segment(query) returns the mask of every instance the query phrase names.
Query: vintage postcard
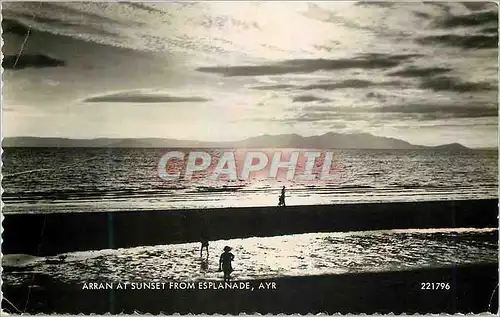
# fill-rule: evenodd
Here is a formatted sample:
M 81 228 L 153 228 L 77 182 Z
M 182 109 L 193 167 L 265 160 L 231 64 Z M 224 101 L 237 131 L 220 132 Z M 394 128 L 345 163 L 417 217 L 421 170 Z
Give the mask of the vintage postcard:
M 3 73 L 2 98 L 2 282 L 2 312 L 8 314 L 147 314 L 331 314 L 498 313 L 498 4 L 490 2 L 184 2 L 2 2 Z

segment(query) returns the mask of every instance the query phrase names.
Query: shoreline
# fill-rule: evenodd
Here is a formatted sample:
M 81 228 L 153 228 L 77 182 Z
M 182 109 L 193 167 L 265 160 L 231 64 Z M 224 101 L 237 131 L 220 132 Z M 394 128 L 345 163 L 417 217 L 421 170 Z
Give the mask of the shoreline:
M 453 266 L 442 268 L 426 268 L 409 271 L 404 271 L 292 277 L 256 280 L 252 281 L 252 285 L 276 282 L 276 290 L 246 290 L 83 290 L 81 285 L 67 284 L 42 276 L 36 276 L 33 280 L 33 284 L 38 286 L 31 288 L 27 312 L 34 313 L 132 313 L 136 312 L 156 314 L 162 312 L 167 314 L 180 313 L 206 314 L 219 313 L 273 313 L 314 313 L 398 313 L 476 313 L 489 312 L 496 312 L 498 308 L 498 290 L 494 292 L 498 279 L 498 264 L 474 264 L 476 265 Z M 24 307 L 29 286 L 11 286 L 3 284 L 4 295 L 17 307 Z M 450 290 L 422 290 L 422 283 L 449 283 Z M 13 308 L 8 304 L 3 303 L 5 307 Z
M 274 236 L 315 232 L 336 232 L 399 229 L 460 228 L 498 228 L 498 199 L 478 200 L 348 204 L 274 207 L 198 209 L 159 211 L 29 214 L 4 214 L 2 253 L 7 254 L 25 254 L 43 256 L 55 255 L 68 252 L 123 248 L 150 245 L 159 245 L 199 241 L 202 230 L 208 232 L 209 240 L 221 240 L 235 238 Z

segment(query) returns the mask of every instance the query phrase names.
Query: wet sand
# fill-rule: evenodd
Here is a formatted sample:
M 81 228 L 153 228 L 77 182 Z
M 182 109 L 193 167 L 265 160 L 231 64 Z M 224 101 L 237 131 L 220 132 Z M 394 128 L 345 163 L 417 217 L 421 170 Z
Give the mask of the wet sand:
M 205 227 L 209 232 L 210 240 L 252 237 L 275 236 L 290 234 L 312 232 L 338 232 L 368 230 L 417 228 L 498 228 L 498 199 L 493 199 L 481 200 L 391 203 L 347 204 L 304 206 L 237 208 L 203 209 L 155 211 L 118 212 L 55 213 L 51 214 L 6 214 L 3 224 L 4 228 L 2 250 L 4 254 L 20 253 L 43 256 L 60 254 L 66 252 L 167 244 L 199 241 L 201 232 Z
M 35 275 L 29 285 L 39 285 L 31 289 L 28 302 L 28 285 L 14 286 L 3 285 L 4 296 L 20 310 L 32 313 L 121 313 L 193 313 L 303 313 L 397 313 L 467 313 L 496 312 L 498 304 L 498 293 L 494 291 L 498 281 L 498 265 L 490 264 L 406 271 L 296 277 L 286 277 L 269 280 L 252 280 L 251 284 L 256 288 L 260 282 L 269 281 L 276 283 L 276 290 L 140 290 L 82 290 L 82 285 L 66 284 L 43 275 Z M 450 290 L 421 290 L 421 282 L 444 282 L 450 284 Z M 2 306 L 10 312 L 16 311 L 5 301 Z
M 122 249 L 108 249 L 96 251 L 81 251 L 46 257 L 37 257 L 11 254 L 2 256 L 3 282 L 10 285 L 20 285 L 32 279 L 32 273 L 43 274 L 61 282 L 77 284 L 95 280 L 114 282 L 137 280 L 155 282 L 168 280 L 197 281 L 203 280 L 220 281 L 223 273 L 217 272 L 219 257 L 226 245 L 231 246 L 234 256 L 232 277 L 238 280 L 248 280 L 271 279 L 285 277 L 410 270 L 433 267 L 460 266 L 481 263 L 498 263 L 498 229 L 427 229 L 362 231 L 323 233 L 310 233 L 279 236 L 211 241 L 209 248 L 210 254 L 205 253 L 200 258 L 200 243 L 187 243 L 137 247 Z

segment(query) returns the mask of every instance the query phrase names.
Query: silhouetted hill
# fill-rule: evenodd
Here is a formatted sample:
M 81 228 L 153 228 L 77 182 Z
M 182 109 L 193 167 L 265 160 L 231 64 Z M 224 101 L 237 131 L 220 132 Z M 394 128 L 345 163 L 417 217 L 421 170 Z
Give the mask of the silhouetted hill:
M 440 150 L 455 151 L 467 150 L 470 149 L 458 143 L 450 143 L 452 144 L 448 144 L 431 147 L 434 149 Z
M 421 148 L 421 146 L 411 144 L 405 141 L 392 138 L 380 137 L 365 133 L 361 134 L 345 134 L 331 132 L 318 136 L 303 137 L 299 135 L 295 134 L 278 135 L 274 136 L 266 135 L 246 139 L 239 142 L 235 142 L 238 147 L 263 148 L 261 147 L 278 148 L 288 147 L 291 148 L 301 148 L 334 149 L 332 148 L 341 149 L 412 149 Z
M 4 138 L 2 145 L 4 147 L 102 147 L 125 148 L 219 148 L 298 148 L 321 149 L 415 149 L 458 150 L 467 150 L 468 148 L 460 144 L 455 143 L 431 147 L 415 145 L 399 139 L 375 136 L 367 133 L 355 134 L 345 134 L 330 132 L 322 135 L 305 137 L 295 134 L 267 135 L 257 136 L 234 142 L 209 142 L 190 140 L 181 140 L 161 138 L 108 138 L 86 139 L 51 138 L 29 137 L 16 137 Z

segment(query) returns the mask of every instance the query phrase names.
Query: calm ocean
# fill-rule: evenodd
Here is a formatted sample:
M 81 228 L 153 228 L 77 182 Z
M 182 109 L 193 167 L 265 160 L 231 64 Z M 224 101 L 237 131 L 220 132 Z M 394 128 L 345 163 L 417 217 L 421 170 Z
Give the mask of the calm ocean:
M 275 180 L 264 177 L 253 178 L 249 181 L 209 180 L 202 176 L 189 180 L 165 181 L 158 177 L 157 165 L 161 156 L 171 149 L 75 148 L 6 148 L 4 154 L 3 180 L 2 185 L 5 191 L 2 198 L 5 204 L 4 212 L 62 212 L 140 210 L 227 207 L 258 206 L 271 206 L 277 204 L 280 187 L 287 185 L 287 205 L 302 205 L 363 202 L 414 201 L 496 198 L 498 191 L 498 151 L 474 151 L 452 152 L 429 150 L 334 150 L 335 180 L 326 182 L 310 182 Z M 223 150 L 197 149 L 216 155 Z

